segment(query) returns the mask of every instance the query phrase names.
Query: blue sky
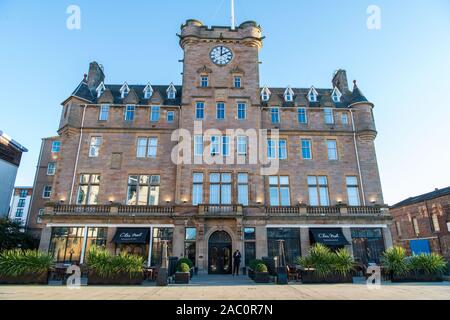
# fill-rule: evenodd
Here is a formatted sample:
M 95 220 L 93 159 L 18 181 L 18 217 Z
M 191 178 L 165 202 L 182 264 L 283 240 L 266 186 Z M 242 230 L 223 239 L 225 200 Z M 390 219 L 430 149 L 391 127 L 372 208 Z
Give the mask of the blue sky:
M 261 83 L 271 86 L 330 87 L 332 73 L 339 68 L 347 69 L 349 80 L 357 79 L 362 92 L 376 105 L 375 114 L 379 135 L 376 142 L 379 164 L 386 202 L 392 204 L 407 197 L 450 185 L 450 2 L 446 0 L 370 0 L 282 0 L 276 1 L 236 0 L 236 16 L 238 23 L 252 19 L 261 24 L 266 38 L 261 54 Z M 181 83 L 181 52 L 176 35 L 181 24 L 188 18 L 198 19 L 209 25 L 229 25 L 229 0 L 116 1 L 98 0 L 21 1 L 0 0 L 0 74 L 1 112 L 0 129 L 31 150 L 24 156 L 17 180 L 17 185 L 32 185 L 40 146 L 40 137 L 56 135 L 62 102 L 80 82 L 91 61 L 96 60 L 104 65 L 108 83 L 130 83 L 151 84 Z M 68 30 L 66 9 L 71 3 L 81 7 L 81 30 Z M 369 30 L 366 25 L 368 6 L 373 4 L 381 7 L 381 30 Z

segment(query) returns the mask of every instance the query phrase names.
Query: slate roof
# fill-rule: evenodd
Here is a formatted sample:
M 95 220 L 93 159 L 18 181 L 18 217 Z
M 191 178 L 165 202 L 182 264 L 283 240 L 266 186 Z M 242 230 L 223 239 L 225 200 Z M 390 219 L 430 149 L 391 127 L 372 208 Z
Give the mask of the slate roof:
M 153 96 L 157 91 L 163 99 L 162 105 L 170 105 L 177 106 L 181 105 L 182 86 L 174 86 L 177 91 L 175 99 L 167 99 L 167 90 L 170 85 L 151 85 L 154 91 Z M 71 95 L 88 101 L 92 103 L 97 104 L 96 91 L 92 92 L 89 88 L 86 81 L 84 79 L 75 90 Z M 121 94 L 120 90 L 124 84 L 117 85 L 113 84 L 105 84 L 105 88 L 110 91 L 114 99 L 114 104 L 123 104 L 123 99 L 121 98 Z M 139 100 L 139 104 L 145 105 L 148 104 L 148 99 L 144 99 L 144 93 L 143 91 L 146 85 L 128 85 L 130 90 L 134 90 Z
M 443 196 L 450 195 L 450 187 L 446 187 L 448 188 L 434 190 L 435 191 L 424 194 L 406 199 L 392 206 L 391 209 L 410 205 L 422 202 L 427 201 L 438 198 Z
M 310 107 L 322 107 L 326 106 L 340 108 L 346 108 L 355 103 L 364 102 L 370 103 L 355 84 L 353 92 L 342 93 L 341 101 L 337 103 L 333 101 L 332 97 L 333 89 L 315 89 L 318 93 L 318 102 L 309 102 L 307 96 L 311 88 L 292 88 L 294 95 L 294 102 L 283 102 L 283 107 L 294 107 L 300 105 Z M 163 105 L 168 105 L 181 106 L 182 86 L 175 86 L 177 91 L 175 99 L 167 100 L 167 90 L 170 85 L 152 85 L 154 92 L 158 92 L 163 101 L 162 102 Z M 88 86 L 86 80 L 83 80 L 71 95 L 93 103 L 97 103 L 96 91 L 91 91 Z M 110 91 L 113 97 L 114 104 L 123 104 L 123 100 L 121 96 L 120 90 L 124 84 L 105 84 L 106 91 Z M 144 98 L 144 89 L 147 85 L 128 85 L 128 87 L 136 93 L 140 104 L 145 105 L 149 104 L 149 100 Z M 272 99 L 277 95 L 283 101 L 286 88 L 281 88 L 269 88 L 271 95 L 269 102 L 262 102 L 263 106 L 270 104 Z

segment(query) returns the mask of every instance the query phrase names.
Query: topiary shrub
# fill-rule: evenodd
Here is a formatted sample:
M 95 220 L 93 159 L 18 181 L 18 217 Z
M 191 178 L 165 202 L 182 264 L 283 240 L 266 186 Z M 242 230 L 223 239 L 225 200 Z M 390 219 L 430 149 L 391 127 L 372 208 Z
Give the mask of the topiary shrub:
M 257 265 L 261 264 L 265 264 L 264 263 L 262 260 L 258 259 L 253 259 L 255 260 L 251 260 L 249 264 L 249 268 L 253 270 L 253 271 L 257 271 L 256 270 Z
M 267 273 L 268 271 L 268 270 L 267 266 L 263 263 L 260 263 L 256 265 L 256 267 L 255 271 L 259 273 Z
M 183 273 L 188 273 L 190 272 L 190 268 L 188 264 L 186 263 L 182 263 L 178 265 L 177 271 Z
M 182 263 L 183 265 L 183 263 L 188 265 L 189 269 L 192 269 L 194 266 L 193 262 L 190 259 L 186 258 L 182 258 L 178 260 L 177 265 L 177 269 Z

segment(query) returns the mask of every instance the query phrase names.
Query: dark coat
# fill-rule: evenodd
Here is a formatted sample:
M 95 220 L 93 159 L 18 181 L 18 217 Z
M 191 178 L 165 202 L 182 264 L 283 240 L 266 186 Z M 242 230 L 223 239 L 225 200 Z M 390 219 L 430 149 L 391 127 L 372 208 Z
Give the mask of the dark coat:
M 235 262 L 240 262 L 241 260 L 242 255 L 241 254 L 240 252 L 236 252 L 233 254 L 233 258 Z

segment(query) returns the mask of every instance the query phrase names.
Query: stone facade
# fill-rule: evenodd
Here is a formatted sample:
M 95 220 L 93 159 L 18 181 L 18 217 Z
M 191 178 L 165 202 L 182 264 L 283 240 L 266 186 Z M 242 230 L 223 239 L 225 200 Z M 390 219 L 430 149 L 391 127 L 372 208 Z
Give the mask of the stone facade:
M 246 22 L 233 31 L 227 27 L 206 27 L 196 20 L 188 20 L 181 28 L 180 45 L 184 53 L 182 86 L 152 86 L 151 96 L 145 96 L 145 86 L 123 85 L 106 85 L 103 68 L 95 62 L 91 63 L 89 73 L 64 104 L 58 132 L 61 146 L 51 200 L 46 209 L 40 248 L 47 251 L 51 245 L 52 227 L 84 227 L 85 236 L 88 228 L 108 227 L 106 246 L 112 251 L 118 249 L 112 241 L 117 228 L 148 227 L 153 231 L 162 227 L 172 228 L 172 255 L 179 257 L 186 255 L 185 242 L 186 228 L 196 228 L 194 261 L 201 272 L 211 271 L 211 237 L 218 232 L 226 232 L 231 239 L 229 250 L 246 253 L 246 242 L 253 242 L 256 258 L 272 255 L 268 248 L 268 229 L 296 228 L 301 230 L 298 240 L 299 254 L 307 254 L 311 242 L 309 228 L 340 228 L 348 241 L 347 248 L 352 251 L 352 228 L 377 228 L 382 230 L 385 247 L 391 245 L 390 228 L 391 218 L 384 205 L 374 145 L 376 131 L 372 112 L 373 106 L 360 92 L 355 83 L 353 92 L 349 91 L 344 69 L 338 71 L 333 80 L 333 86 L 341 91 L 339 101 L 332 101 L 333 88 L 319 90 L 318 102 L 312 102 L 307 99 L 309 89 L 294 89 L 293 101 L 287 102 L 283 96 L 284 88 L 269 88 L 272 92 L 268 101 L 262 101 L 259 74 L 259 54 L 263 40 L 261 28 L 255 22 Z M 279 207 L 271 204 L 269 177 L 261 174 L 261 170 L 265 165 L 259 162 L 240 164 L 175 163 L 173 159 L 180 160 L 181 154 L 172 156 L 172 151 L 181 139 L 175 129 L 185 129 L 194 137 L 196 124 L 201 123 L 203 130 L 216 129 L 219 135 L 225 134 L 226 130 L 279 130 L 280 139 L 287 140 L 287 159 L 280 160 L 279 171 L 272 176 L 289 176 L 289 206 Z M 134 175 L 158 175 L 160 179 L 158 204 L 152 206 L 127 206 L 128 178 Z M 213 203 L 210 191 L 210 178 L 212 173 L 228 173 L 232 176 L 230 203 Z M 77 205 L 81 174 L 95 174 L 101 177 L 97 201 L 92 205 Z M 328 204 L 318 207 L 309 205 L 308 176 L 327 176 Z M 137 140 L 144 137 L 157 139 L 157 157 L 137 157 Z M 225 46 L 233 52 L 233 58 L 228 64 L 219 66 L 210 60 L 211 49 L 220 45 Z M 348 206 L 346 176 L 357 177 L 359 205 Z M 237 175 L 242 173 L 248 174 L 248 204 L 239 204 Z M 201 204 L 193 203 L 193 173 L 203 173 L 203 190 Z M 301 138 L 312 140 L 312 160 L 302 160 Z M 337 141 L 338 159 L 329 161 L 327 143 L 329 139 Z M 247 145 L 247 157 L 266 152 L 266 140 L 258 142 L 263 149 L 252 149 L 253 145 Z M 298 122 L 297 117 L 298 107 L 306 107 L 308 121 L 305 125 Z M 96 156 L 90 156 L 92 137 L 102 138 Z M 196 122 L 196 105 L 200 102 L 204 103 L 204 119 Z M 331 125 L 324 122 L 324 108 L 331 108 L 334 120 Z M 219 102 L 225 104 L 224 119 L 216 119 L 216 106 Z M 279 107 L 280 123 L 271 122 L 271 108 Z M 246 119 L 238 119 L 238 102 L 246 105 Z M 134 120 L 126 121 L 128 105 L 134 106 Z M 152 109 L 159 105 L 159 119 L 151 121 Z M 107 120 L 101 118 L 102 107 L 109 106 Z M 246 228 L 254 228 L 254 238 L 246 238 Z M 205 132 L 204 148 L 208 149 L 210 136 Z M 207 86 L 201 84 L 201 76 L 207 77 Z M 171 90 L 177 90 L 173 97 L 168 96 Z M 240 81 L 240 86 L 235 86 L 236 76 Z M 153 250 L 150 239 L 149 255 Z M 189 147 L 194 154 L 194 143 Z M 128 93 L 122 96 L 123 89 Z
M 428 243 L 430 251 L 442 255 L 448 260 L 450 260 L 450 234 L 448 226 L 450 214 L 450 188 L 448 188 L 447 194 L 441 195 L 431 196 L 425 200 L 420 199 L 413 201 L 403 204 L 394 205 L 390 210 L 394 223 L 392 226 L 392 234 L 395 245 L 403 247 L 407 250 L 408 254 L 412 254 L 411 242 L 423 240 Z M 437 189 L 436 193 L 440 192 Z

